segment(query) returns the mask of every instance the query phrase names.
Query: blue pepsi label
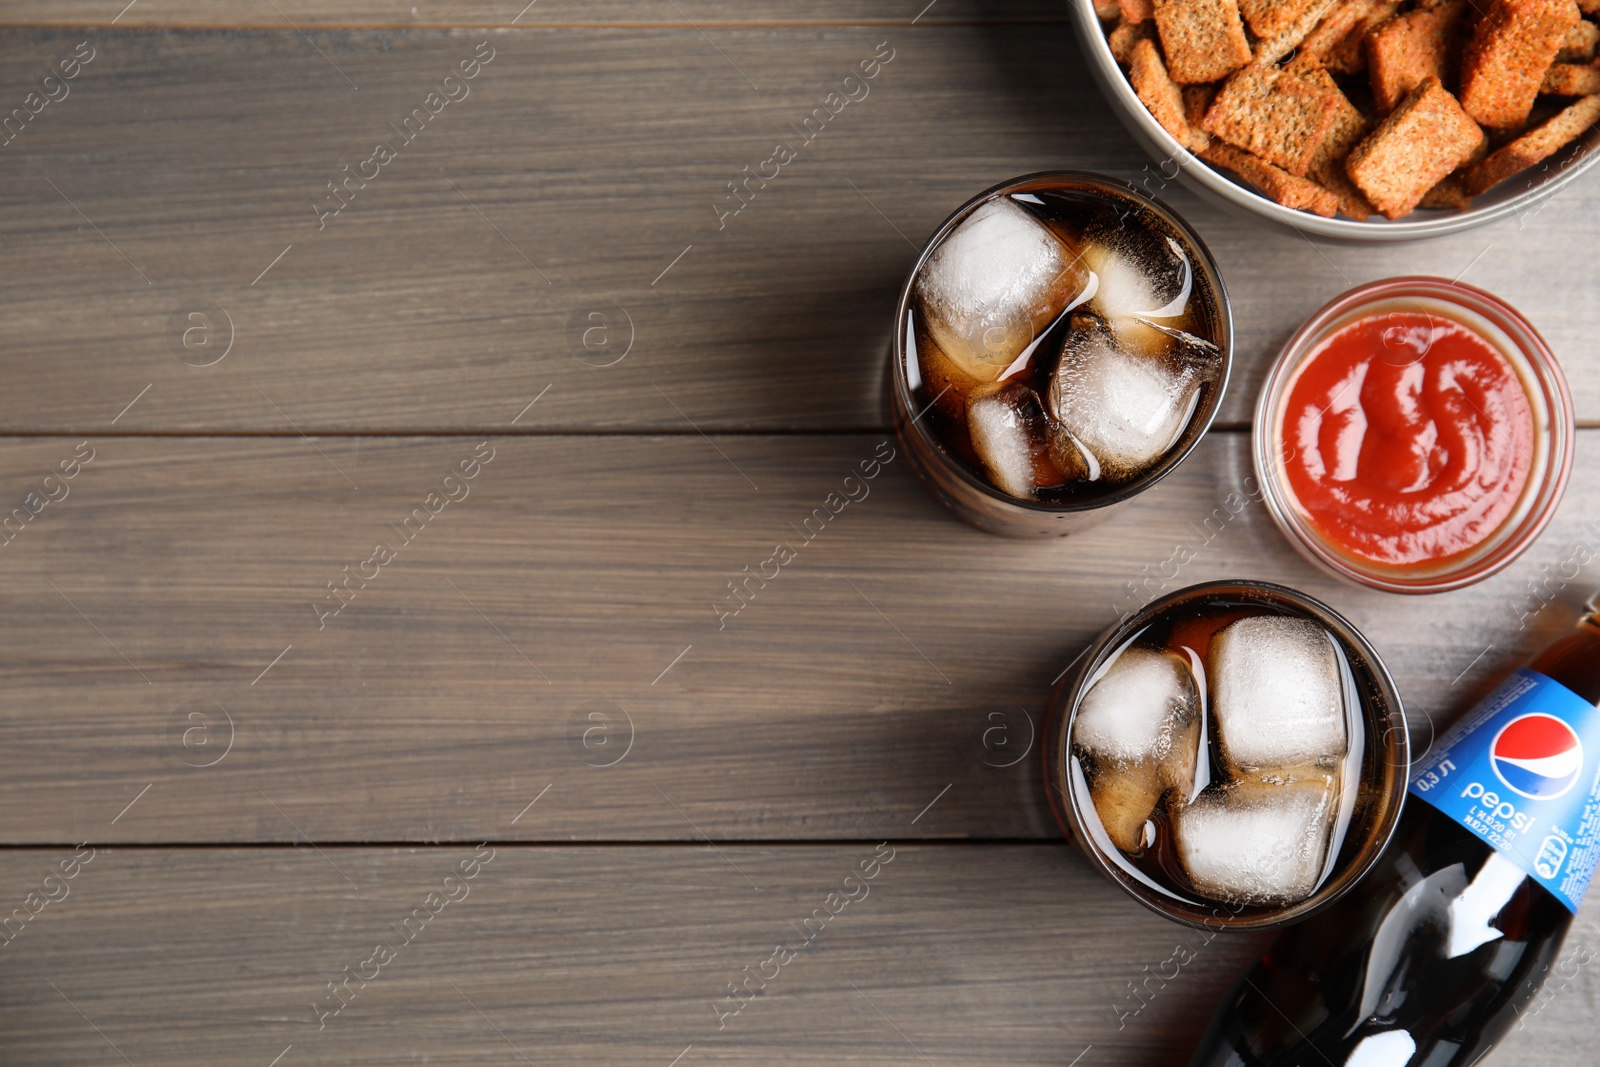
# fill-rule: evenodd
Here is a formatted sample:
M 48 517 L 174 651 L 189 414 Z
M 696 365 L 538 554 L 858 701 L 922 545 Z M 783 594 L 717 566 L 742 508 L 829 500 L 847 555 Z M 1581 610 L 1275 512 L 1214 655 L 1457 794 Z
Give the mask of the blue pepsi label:
M 1549 677 L 1523 668 L 1515 672 L 1443 736 L 1413 777 L 1408 790 L 1499 851 L 1576 913 L 1600 856 L 1600 709 Z

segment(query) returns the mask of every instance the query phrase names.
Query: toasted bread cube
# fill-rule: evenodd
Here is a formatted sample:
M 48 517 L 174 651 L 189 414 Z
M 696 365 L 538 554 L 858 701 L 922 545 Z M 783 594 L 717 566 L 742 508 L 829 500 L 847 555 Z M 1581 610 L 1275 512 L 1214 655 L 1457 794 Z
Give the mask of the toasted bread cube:
M 1359 74 L 1367 69 L 1367 54 L 1364 40 L 1375 28 L 1394 16 L 1400 8 L 1400 4 L 1394 0 L 1378 0 L 1344 38 L 1328 52 L 1322 65 L 1334 74 L 1349 75 Z
M 1541 94 L 1565 96 L 1585 96 L 1600 93 L 1600 70 L 1591 65 L 1555 63 L 1546 71 L 1539 90 Z
M 1374 213 L 1374 209 L 1368 200 L 1343 172 L 1343 163 L 1341 161 L 1325 172 L 1318 172 L 1316 176 L 1319 185 L 1326 189 L 1336 197 L 1339 211 L 1357 221 L 1366 222 Z
M 1150 22 L 1133 23 L 1122 19 L 1107 36 L 1108 45 L 1116 61 L 1125 67 L 1131 63 L 1133 47 L 1139 40 L 1149 38 L 1154 30 Z
M 1295 176 L 1255 156 L 1213 138 L 1207 149 L 1199 154 L 1209 163 L 1232 171 L 1276 202 L 1286 207 L 1310 211 L 1324 217 L 1332 217 L 1338 210 L 1339 200 L 1336 195 L 1306 178 Z
M 1444 178 L 1424 195 L 1418 206 L 1425 209 L 1446 210 L 1465 210 L 1471 206 L 1473 196 L 1467 192 L 1464 184 L 1463 171 L 1457 170 Z
M 1118 0 L 1122 17 L 1129 23 L 1138 24 L 1153 18 L 1154 14 L 1153 0 Z
M 1094 9 L 1099 20 L 1103 23 L 1114 22 L 1121 17 L 1121 7 L 1118 0 L 1094 0 Z
M 1326 13 L 1302 43 L 1290 65 L 1304 69 L 1325 67 L 1329 53 L 1345 39 L 1377 4 L 1379 0 L 1346 0 L 1337 4 Z
M 1542 125 L 1503 146 L 1466 170 L 1463 183 L 1466 190 L 1474 195 L 1483 192 L 1520 172 L 1541 162 L 1586 131 L 1600 119 L 1600 95 L 1590 95 L 1582 98 Z
M 1600 26 L 1586 20 L 1581 20 L 1569 30 L 1557 55 L 1557 62 L 1570 63 L 1589 62 L 1595 58 L 1597 47 L 1600 43 Z
M 1220 80 L 1250 61 L 1251 52 L 1236 0 L 1155 0 L 1154 15 L 1170 77 L 1179 84 L 1196 84 Z
M 1332 77 L 1326 71 L 1318 69 L 1306 76 L 1325 87 L 1335 100 L 1334 120 L 1316 150 L 1308 174 L 1317 183 L 1337 196 L 1340 210 L 1359 221 L 1365 221 L 1372 213 L 1372 207 L 1346 174 L 1343 166 L 1349 153 L 1370 131 L 1372 125 L 1368 118 L 1349 101 Z
M 1469 166 L 1479 162 L 1489 155 L 1494 146 L 1490 138 L 1485 130 L 1486 136 L 1466 159 L 1457 169 L 1458 172 L 1463 171 Z
M 1239 0 L 1241 14 L 1253 34 L 1259 39 L 1268 39 L 1275 36 L 1303 17 L 1310 10 L 1328 5 L 1322 0 Z
M 1338 0 L 1312 0 L 1309 4 L 1290 22 L 1269 38 L 1259 40 L 1256 45 L 1252 62 L 1257 65 L 1274 64 L 1297 50 L 1304 41 Z
M 1191 127 L 1185 116 L 1182 90 L 1172 81 L 1153 41 L 1141 38 L 1133 47 L 1128 78 L 1138 97 L 1158 123 L 1182 145 L 1195 153 L 1206 147 L 1209 139 L 1204 133 Z
M 1585 16 L 1593 16 L 1600 12 L 1600 0 L 1578 0 L 1578 6 L 1581 13 Z
M 1581 16 L 1573 0 L 1494 0 L 1473 31 L 1463 55 L 1459 99 L 1465 112 L 1482 126 L 1497 129 L 1515 128 L 1527 120 L 1546 70 L 1551 65 L 1566 36 Z
M 1429 76 L 1437 78 L 1443 83 L 1454 83 L 1457 33 L 1467 6 L 1466 0 L 1452 0 L 1429 9 L 1419 8 L 1393 18 L 1374 29 L 1366 38 L 1369 76 L 1375 104 L 1382 116 L 1392 111 L 1407 94 Z
M 1188 85 L 1182 88 L 1185 118 L 1190 125 L 1198 130 L 1218 91 L 1217 85 Z
M 1345 163 L 1348 176 L 1378 211 L 1391 220 L 1409 213 L 1431 188 L 1472 155 L 1485 138 L 1483 132 L 1436 78 L 1429 78 L 1415 90 L 1367 137 L 1356 146 Z
M 1304 176 L 1334 117 L 1336 102 L 1322 83 L 1273 67 L 1252 65 L 1230 77 L 1219 92 L 1201 125 L 1204 130 L 1297 176 Z

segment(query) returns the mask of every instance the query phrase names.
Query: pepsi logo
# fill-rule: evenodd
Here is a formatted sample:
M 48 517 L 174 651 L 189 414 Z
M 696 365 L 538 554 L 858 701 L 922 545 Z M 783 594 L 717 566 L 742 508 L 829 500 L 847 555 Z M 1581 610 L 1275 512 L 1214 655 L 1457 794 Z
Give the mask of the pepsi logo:
M 1554 799 L 1567 793 L 1578 780 L 1584 763 L 1581 741 L 1565 721 L 1547 714 L 1533 713 L 1518 717 L 1501 729 L 1490 746 L 1490 760 L 1495 773 L 1508 788 L 1524 797 L 1540 800 Z

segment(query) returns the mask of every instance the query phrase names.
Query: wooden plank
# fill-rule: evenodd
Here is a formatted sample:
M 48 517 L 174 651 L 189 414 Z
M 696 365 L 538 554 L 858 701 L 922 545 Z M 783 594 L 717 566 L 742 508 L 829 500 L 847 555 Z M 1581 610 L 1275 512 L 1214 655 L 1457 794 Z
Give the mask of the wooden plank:
M 440 1065 L 491 1062 L 689 1065 L 730 1060 L 816 1064 L 1066 1064 L 1077 1056 L 1100 1065 L 1183 1061 L 1218 997 L 1262 943 L 1262 937 L 1195 932 L 1146 913 L 1062 846 L 885 846 L 862 844 L 789 848 L 559 848 L 167 849 L 100 849 L 66 886 L 69 892 L 13 937 L 0 978 L 7 1054 L 30 1064 L 213 1064 L 390 1064 L 421 1056 Z M 1495 1062 L 1586 1062 L 1595 974 L 1581 968 L 1508 1043 Z M 0 879 L 19 902 L 72 850 L 26 849 L 0 855 Z M 794 954 L 734 1017 L 726 986 L 760 970 L 780 943 Z M 338 1015 L 326 986 L 372 957 L 376 943 L 395 951 L 371 982 L 350 981 Z M 457 898 L 424 924 L 401 925 L 464 861 L 476 875 L 447 889 Z M 857 897 L 825 923 L 802 926 L 834 891 Z M 1597 915 L 1593 904 L 1580 915 L 1569 949 L 1595 943 Z M 1170 966 L 1178 944 L 1195 952 L 1188 965 Z M 1149 980 L 1142 1009 L 1127 984 Z
M 282 0 L 274 5 L 263 0 L 138 0 L 133 4 L 108 0 L 19 0 L 6 6 L 0 24 L 49 26 L 134 27 L 282 28 L 291 22 L 299 27 L 486 28 L 592 25 L 661 25 L 687 29 L 732 25 L 896 25 L 1002 21 L 1065 22 L 1069 16 L 1060 3 L 1049 0 L 914 0 L 892 4 L 876 0 L 811 0 L 802 8 L 772 0 L 676 0 L 671 4 L 650 0 L 506 0 L 432 0 L 409 4 L 395 0 Z
M 1514 568 L 1469 590 L 1415 599 L 1355 589 L 1322 576 L 1289 550 L 1260 505 L 1227 497 L 1249 489 L 1245 434 L 1214 434 L 1178 472 L 1099 528 L 1053 544 L 1015 542 L 971 531 L 934 503 L 897 455 L 863 484 L 844 480 L 886 446 L 874 436 L 511 437 L 491 440 L 492 460 L 468 483 L 444 480 L 481 445 L 477 438 L 95 438 L 92 461 L 1 552 L 6 627 L 0 634 L 0 841 L 234 842 L 464 840 L 499 835 L 538 840 L 834 839 L 889 836 L 926 808 L 917 832 L 931 836 L 1053 837 L 1028 746 L 1051 683 L 1096 632 L 1162 589 L 1240 575 L 1302 587 L 1350 615 L 1386 656 L 1412 712 L 1423 719 L 1461 712 L 1503 672 L 1568 626 L 1595 579 L 1600 433 L 1585 430 L 1567 503 L 1545 536 Z M 16 503 L 77 446 L 75 438 L 9 439 L 0 451 L 0 484 Z M 728 584 L 762 568 L 781 542 L 797 556 L 735 614 Z M 468 495 L 402 527 L 433 491 Z M 865 494 L 828 520 L 828 493 Z M 1531 582 L 1545 582 L 1553 605 L 1533 613 Z M 536 820 L 512 821 L 547 786 Z M 1179 544 L 1196 558 L 1177 567 Z
M 71 880 L 50 883 L 57 897 L 6 946 L 0 1001 L 9 1058 L 31 1064 L 216 1064 L 225 1049 L 228 1062 L 297 1064 L 486 1063 L 700 1064 L 723 1061 L 828 1064 L 992 1063 L 1141 1065 L 1183 1062 L 1220 995 L 1264 942 L 1260 935 L 1213 934 L 1174 925 L 1139 908 L 1062 845 L 944 846 L 864 843 L 824 847 L 622 848 L 455 847 L 416 849 L 99 849 Z M 1581 967 L 1506 1044 L 1495 1063 L 1590 1063 L 1594 974 Z M 10 850 L 0 857 L 0 881 L 18 904 L 73 850 Z M 772 976 L 735 1016 L 727 985 L 759 972 Z M 1581 912 L 1568 952 L 1596 943 L 1597 910 Z M 425 922 L 411 917 L 432 893 L 456 897 Z M 350 969 L 372 980 L 351 979 L 336 1002 L 326 987 Z M 383 967 L 361 966 L 381 943 L 394 953 Z M 762 967 L 780 944 L 792 953 L 785 964 Z M 1179 944 L 1194 954 L 1188 963 L 1171 963 Z M 1146 986 L 1143 1006 L 1128 983 Z
M 1172 1062 L 1199 1029 L 1218 986 L 1239 970 L 1260 938 L 1203 938 L 1141 910 L 1061 846 L 953 847 L 860 845 L 734 850 L 725 858 L 703 848 L 493 848 L 492 858 L 407 945 L 397 927 L 475 851 L 471 846 L 439 849 L 100 850 L 69 885 L 72 893 L 15 938 L 0 983 L 9 1054 L 31 1064 L 121 1062 L 111 1044 L 133 1063 L 216 1063 L 220 1046 L 241 1062 L 266 1064 L 292 1044 L 282 1063 L 389 1063 L 424 1055 L 430 1062 L 645 1063 L 692 1065 L 733 1057 L 815 1063 L 1003 1062 L 1064 1064 L 1092 1043 L 1096 1063 Z M 1179 941 L 1194 944 L 1198 956 L 1171 987 L 1119 1030 L 1116 1004 L 1138 1005 L 1124 984 L 1167 959 Z M 726 986 L 757 970 L 780 942 L 798 951 L 758 996 L 719 1028 L 713 1005 L 735 1005 Z M 369 957 L 378 941 L 396 949 L 395 958 L 330 1018 L 327 984 Z M 0 869 L 19 900 L 68 851 L 7 852 Z M 834 890 L 858 897 L 834 918 L 801 926 Z M 127 932 L 138 928 L 160 943 L 159 951 L 134 951 Z M 863 861 L 876 877 L 860 881 Z
M 492 64 L 322 230 L 314 203 L 380 140 L 486 37 L 468 32 L 93 32 L 94 61 L 7 148 L 11 178 L 0 187 L 0 326 L 7 336 L 0 430 L 31 433 L 99 430 L 137 394 L 151 388 L 118 429 L 392 431 L 503 428 L 507 401 L 556 388 L 519 426 L 537 430 L 882 429 L 879 390 L 894 295 L 923 238 L 963 199 L 996 180 L 1047 167 L 1094 169 L 1160 188 L 1161 180 L 1105 109 L 1063 25 L 908 27 L 680 29 L 545 29 L 494 34 Z M 1459 274 L 1512 300 L 1541 328 L 1567 365 L 1581 417 L 1600 420 L 1591 247 L 1600 236 L 1600 187 L 1587 181 L 1534 215 L 1468 234 L 1397 248 L 1317 245 L 1205 205 L 1175 187 L 1163 191 L 1211 243 L 1233 294 L 1239 344 L 1224 420 L 1244 422 L 1272 354 L 1306 315 L 1350 284 L 1397 273 Z M 718 219 L 730 182 L 759 166 L 845 76 L 886 41 L 892 62 L 735 216 Z M 84 41 L 84 30 L 0 30 L 0 94 L 21 102 L 41 73 Z M 218 350 L 225 320 L 235 344 L 222 361 L 202 369 L 179 360 L 185 315 L 209 310 Z

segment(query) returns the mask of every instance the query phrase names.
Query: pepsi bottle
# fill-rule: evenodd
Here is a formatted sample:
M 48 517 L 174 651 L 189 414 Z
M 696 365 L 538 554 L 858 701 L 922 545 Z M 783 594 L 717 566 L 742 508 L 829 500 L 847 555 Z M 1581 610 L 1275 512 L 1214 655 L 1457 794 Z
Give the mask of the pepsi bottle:
M 1600 853 L 1600 612 L 1594 599 L 1577 627 L 1503 682 L 1433 746 L 1413 769 L 1407 803 L 1393 838 L 1368 876 L 1331 906 L 1283 932 L 1225 999 L 1191 1061 L 1191 1067 L 1465 1067 L 1486 1054 L 1525 1010 L 1554 962 Z

